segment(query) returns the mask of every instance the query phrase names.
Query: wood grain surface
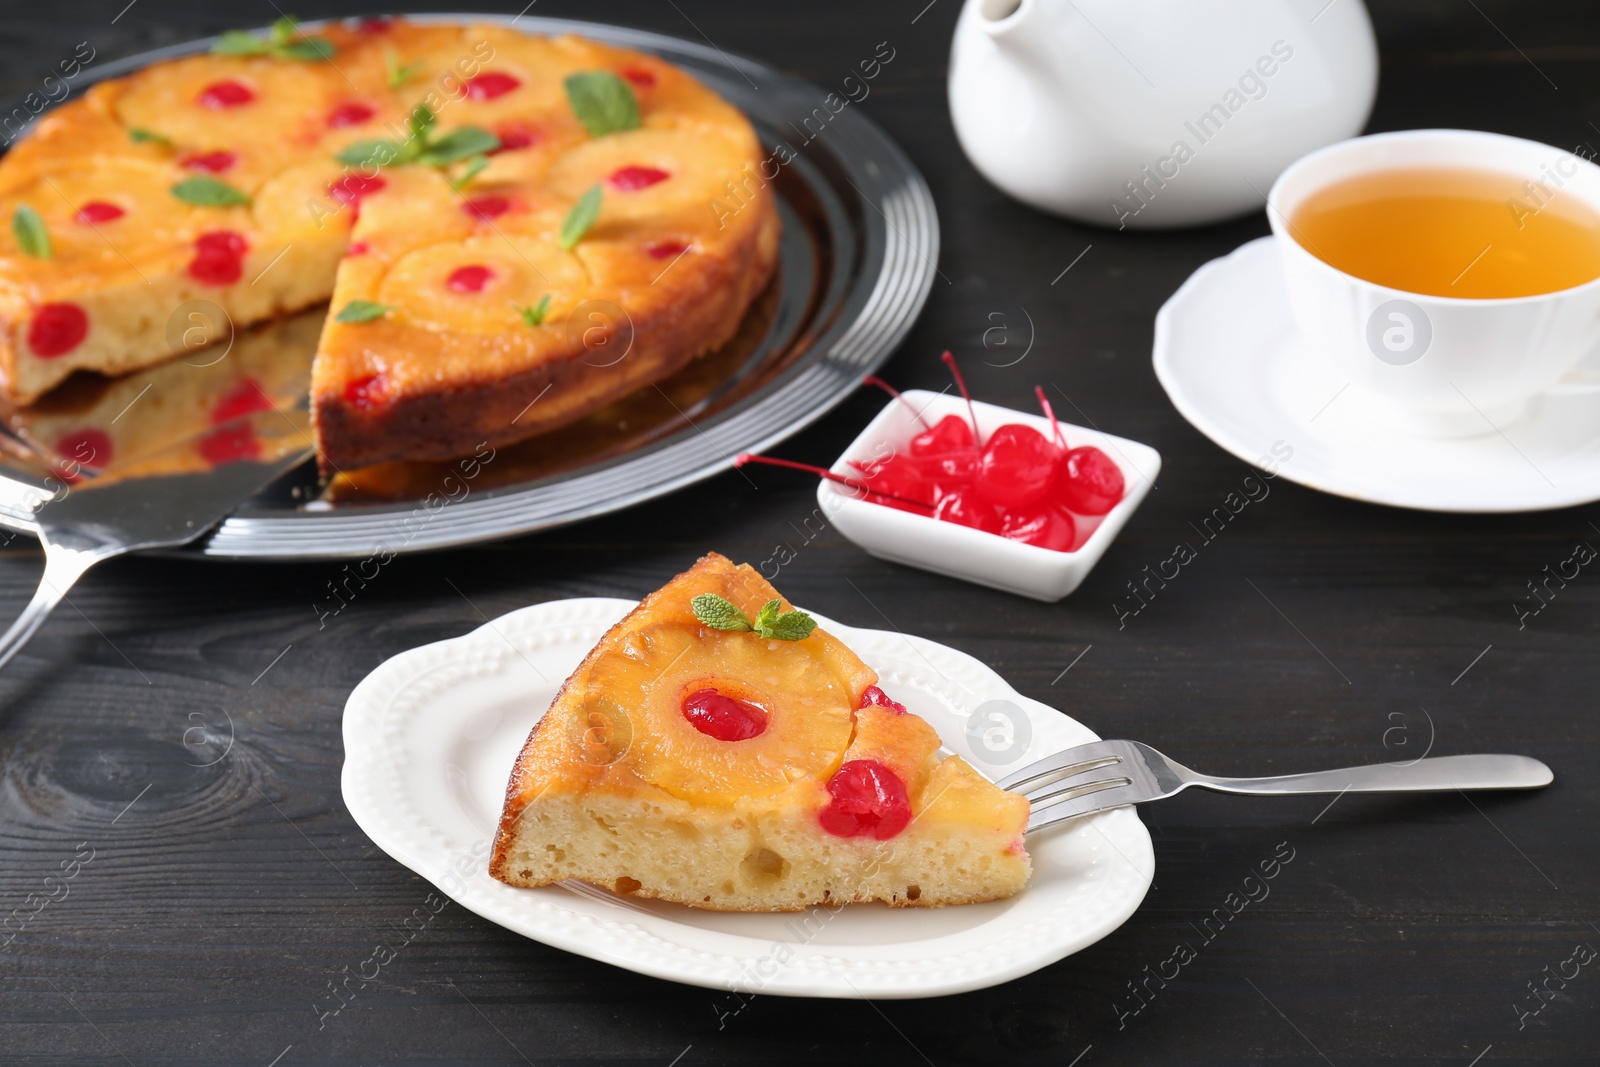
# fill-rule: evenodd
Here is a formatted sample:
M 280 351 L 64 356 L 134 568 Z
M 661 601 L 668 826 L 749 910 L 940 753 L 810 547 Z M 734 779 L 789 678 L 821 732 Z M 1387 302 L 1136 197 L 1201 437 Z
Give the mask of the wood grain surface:
M 1513 605 L 1581 540 L 1600 546 L 1600 507 L 1501 518 L 1418 514 L 1333 499 L 1277 479 L 1139 614 L 1120 627 L 1112 604 L 1251 473 L 1191 429 L 1165 400 L 1149 365 L 1153 313 L 1195 267 L 1267 231 L 1263 216 L 1183 233 L 1135 234 L 1089 229 L 1032 213 L 986 186 L 958 151 L 943 85 L 958 0 L 761 4 L 541 0 L 534 12 L 640 25 L 753 56 L 827 87 L 886 40 L 896 53 L 860 106 L 906 148 L 933 186 L 944 235 L 934 299 L 884 375 L 901 386 L 944 387 L 939 350 L 956 349 L 981 399 L 1028 408 L 1035 383 L 1060 388 L 1062 417 L 1153 444 L 1167 461 L 1158 486 L 1084 587 L 1062 604 L 1042 605 L 871 559 L 830 530 L 805 541 L 814 488 L 803 476 L 770 469 L 727 475 L 623 514 L 541 536 L 394 562 L 321 630 L 313 607 L 339 565 L 242 565 L 132 558 L 98 568 L 0 678 L 0 915 L 18 916 L 0 941 L 0 1063 L 93 1064 L 1052 1064 L 1592 1063 L 1600 1053 L 1600 961 L 1576 964 L 1600 945 L 1596 815 L 1600 808 L 1600 574 L 1586 571 L 1522 629 Z M 985 992 L 918 1002 L 859 1003 L 730 997 L 635 975 L 528 941 L 450 905 L 433 914 L 428 884 L 382 854 L 354 825 L 340 800 L 341 710 L 350 688 L 383 659 L 530 603 L 577 595 L 642 596 L 709 549 L 757 561 L 785 542 L 797 548 L 779 583 L 793 600 L 853 624 L 911 630 L 983 658 L 1022 691 L 1065 710 L 1104 735 L 1142 738 L 1197 768 L 1224 774 L 1264 774 L 1433 753 L 1516 751 L 1546 759 L 1558 780 L 1536 796 L 1257 800 L 1191 794 L 1145 809 L 1159 861 L 1154 886 L 1136 916 L 1100 944 L 1030 977 Z M 1500 0 L 1378 2 L 1374 15 L 1385 57 L 1373 131 L 1438 125 L 1490 129 L 1569 147 L 1600 143 L 1600 15 L 1579 0 L 1529 5 Z M 101 0 L 8 7 L 0 18 L 0 90 L 19 98 L 86 38 L 101 61 L 276 16 L 272 4 Z M 828 463 L 881 403 L 860 394 L 776 452 Z M 1284 850 L 1293 854 L 1264 897 L 1201 932 L 1254 868 Z M 37 553 L 12 548 L 0 560 L 0 605 L 19 610 L 40 572 Z M 342 1008 L 332 991 L 382 943 L 403 946 Z M 305 18 L 372 7 L 298 2 Z

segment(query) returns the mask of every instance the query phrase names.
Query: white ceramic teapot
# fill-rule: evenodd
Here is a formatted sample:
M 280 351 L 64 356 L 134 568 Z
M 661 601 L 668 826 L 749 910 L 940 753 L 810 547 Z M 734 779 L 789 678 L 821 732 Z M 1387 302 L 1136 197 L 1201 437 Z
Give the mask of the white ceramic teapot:
M 965 0 L 953 43 L 948 87 L 954 125 L 963 148 L 978 170 L 1002 190 L 1035 207 L 1083 221 L 1119 228 L 1156 228 L 1201 224 L 1261 209 L 1272 182 L 1289 163 L 1317 147 L 1358 134 L 1370 111 L 1376 89 L 1378 53 L 1362 0 Z

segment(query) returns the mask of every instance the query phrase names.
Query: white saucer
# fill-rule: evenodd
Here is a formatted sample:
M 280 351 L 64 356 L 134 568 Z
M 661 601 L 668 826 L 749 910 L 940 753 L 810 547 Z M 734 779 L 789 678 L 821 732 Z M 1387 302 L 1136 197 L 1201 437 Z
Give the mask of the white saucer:
M 983 988 L 1027 974 L 1088 946 L 1118 928 L 1138 907 L 1154 875 L 1150 836 L 1132 807 L 1110 811 L 1028 840 L 1034 868 L 1030 886 L 1010 900 L 934 909 L 855 905 L 831 913 L 743 914 L 708 912 L 655 901 L 626 899 L 589 887 L 512 888 L 489 877 L 486 864 L 509 774 L 524 739 L 568 675 L 605 631 L 635 605 L 626 600 L 580 597 L 517 610 L 461 637 L 409 650 L 383 663 L 352 692 L 345 709 L 342 793 L 353 818 L 378 846 L 472 912 L 537 941 L 648 975 L 739 993 L 876 999 L 934 996 Z M 927 639 L 842 625 L 817 618 L 881 673 L 885 689 L 934 726 L 946 746 L 995 778 L 1064 747 L 1098 740 L 1092 731 L 1047 706 L 1022 696 L 980 661 Z
M 1199 268 L 1162 307 L 1155 320 L 1154 365 L 1158 378 L 1182 416 L 1236 458 L 1258 466 L 1277 449 L 1279 475 L 1324 492 L 1373 503 L 1444 512 L 1519 512 L 1568 507 L 1600 499 L 1600 393 L 1549 394 L 1536 400 L 1527 417 L 1470 438 L 1435 439 L 1406 436 L 1372 420 L 1356 389 L 1324 372 L 1307 351 L 1294 325 L 1279 270 L 1276 238 L 1266 236 Z

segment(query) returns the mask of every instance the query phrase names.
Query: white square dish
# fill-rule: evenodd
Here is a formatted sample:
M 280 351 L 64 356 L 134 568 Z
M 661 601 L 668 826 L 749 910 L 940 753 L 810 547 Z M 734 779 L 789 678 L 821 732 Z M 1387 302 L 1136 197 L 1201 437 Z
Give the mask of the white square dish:
M 1057 421 L 1069 446 L 1093 445 L 1106 454 L 1121 470 L 1127 487 L 1123 499 L 1101 518 L 1075 515 L 1081 538 L 1074 551 L 1064 552 L 1034 546 L 954 523 L 869 502 L 847 488 L 826 480 L 818 484 L 818 503 L 840 532 L 874 556 L 1043 601 L 1056 602 L 1075 590 L 1090 572 L 1154 484 L 1162 463 L 1158 451 L 1146 445 L 1076 425 Z M 959 397 L 913 389 L 903 394 L 904 403 L 892 399 L 830 468 L 834 473 L 860 477 L 851 460 L 865 464 L 884 461 L 922 429 L 914 412 L 920 412 L 930 425 L 949 414 L 968 417 L 967 401 Z M 1049 437 L 1052 431 L 1049 419 L 974 400 L 972 407 L 983 440 L 1005 423 L 1022 423 Z

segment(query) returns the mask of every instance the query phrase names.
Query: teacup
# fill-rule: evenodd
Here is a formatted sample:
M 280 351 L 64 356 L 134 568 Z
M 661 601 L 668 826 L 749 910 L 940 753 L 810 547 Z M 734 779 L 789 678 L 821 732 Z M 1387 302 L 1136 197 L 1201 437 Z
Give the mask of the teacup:
M 1293 224 L 1297 209 L 1320 190 L 1361 175 L 1418 168 L 1457 168 L 1505 173 L 1553 196 L 1571 197 L 1600 214 L 1600 167 L 1561 149 L 1518 138 L 1476 131 L 1422 130 L 1371 135 L 1336 143 L 1299 159 L 1280 175 L 1268 196 L 1270 225 L 1278 238 L 1292 312 L 1308 349 L 1330 373 L 1359 390 L 1371 419 L 1422 437 L 1462 437 L 1494 432 L 1530 414 L 1535 399 L 1554 390 L 1596 388 L 1577 368 L 1600 344 L 1600 279 L 1540 295 L 1481 299 L 1426 295 L 1376 284 L 1336 268 L 1309 250 Z

